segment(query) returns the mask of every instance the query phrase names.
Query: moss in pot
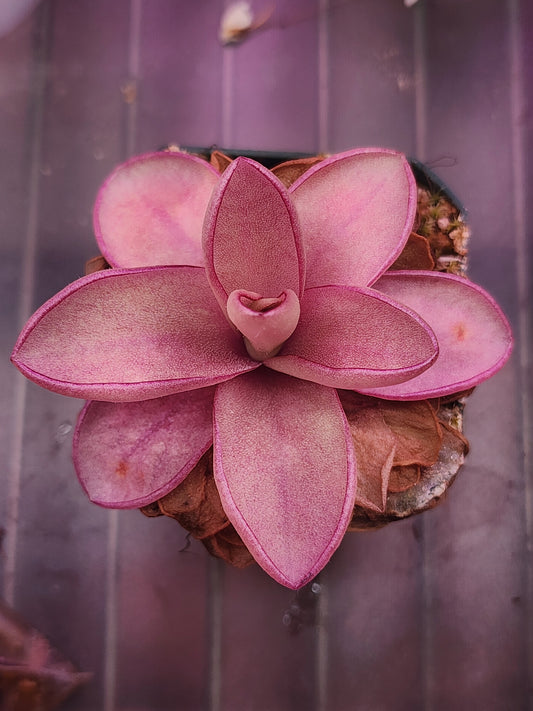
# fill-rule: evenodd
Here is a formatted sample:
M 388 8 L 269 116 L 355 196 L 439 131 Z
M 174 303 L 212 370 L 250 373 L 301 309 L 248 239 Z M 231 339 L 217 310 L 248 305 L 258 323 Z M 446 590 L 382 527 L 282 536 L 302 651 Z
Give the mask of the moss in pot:
M 12 360 L 27 377 L 57 392 L 89 400 L 80 416 L 73 443 L 77 474 L 91 501 L 111 508 L 143 508 L 144 513 L 171 515 L 182 522 L 214 552 L 241 566 L 254 559 L 278 582 L 296 590 L 322 570 L 348 529 L 375 526 L 417 510 L 413 500 L 398 512 L 389 506 L 392 497 L 408 498 L 444 452 L 460 460 L 466 441 L 440 422 L 443 402 L 482 382 L 504 365 L 513 343 L 507 321 L 490 295 L 463 277 L 435 269 L 446 249 L 429 234 L 412 237 L 413 227 L 433 233 L 423 215 L 416 180 L 406 158 L 391 150 L 370 148 L 324 157 L 295 159 L 270 171 L 249 157 L 231 159 L 216 151 L 209 161 L 183 152 L 160 152 L 137 157 L 118 167 L 100 190 L 95 207 L 95 232 L 103 257 L 112 268 L 92 273 L 67 287 L 35 313 L 19 337 Z M 446 224 L 437 204 L 435 225 L 455 245 L 448 228 L 458 217 Z

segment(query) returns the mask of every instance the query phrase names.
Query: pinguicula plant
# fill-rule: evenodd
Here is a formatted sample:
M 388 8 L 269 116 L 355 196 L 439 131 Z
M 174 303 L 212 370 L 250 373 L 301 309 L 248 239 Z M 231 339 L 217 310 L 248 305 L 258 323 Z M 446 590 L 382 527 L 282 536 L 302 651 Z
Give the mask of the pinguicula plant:
M 453 394 L 479 384 L 497 371 L 510 355 L 512 339 L 508 323 L 496 303 L 486 292 L 463 277 L 432 271 L 390 271 L 410 235 L 416 211 L 417 189 L 409 164 L 403 155 L 385 149 L 357 149 L 317 161 L 287 188 L 272 172 L 250 159 L 238 157 L 221 173 L 201 158 L 174 151 L 138 156 L 118 168 L 100 189 L 95 208 L 95 232 L 100 249 L 112 268 L 80 278 L 44 304 L 30 319 L 19 338 L 11 358 L 26 377 L 55 392 L 88 400 L 79 418 L 74 439 L 74 462 L 81 482 L 91 500 L 105 507 L 136 508 L 155 502 L 184 480 L 208 449 L 213 446 L 213 473 L 225 513 L 257 562 L 279 583 L 297 589 L 321 571 L 339 544 L 349 524 L 356 497 L 358 468 L 353 437 L 342 402 L 348 390 L 380 399 L 375 402 L 421 400 Z

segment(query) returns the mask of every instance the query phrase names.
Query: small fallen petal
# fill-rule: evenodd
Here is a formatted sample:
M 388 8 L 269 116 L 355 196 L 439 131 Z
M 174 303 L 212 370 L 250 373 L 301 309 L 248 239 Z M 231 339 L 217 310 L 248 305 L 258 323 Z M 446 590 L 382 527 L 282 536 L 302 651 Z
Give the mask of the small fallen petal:
M 220 42 L 225 45 L 241 41 L 252 28 L 254 16 L 250 4 L 244 0 L 242 1 L 234 2 L 227 7 L 223 13 L 220 24 L 219 33 Z
M 1 707 L 7 711 L 53 711 L 77 689 L 91 679 L 92 674 L 80 672 L 54 648 L 42 634 L 27 623 L 13 610 L 0 600 L 0 695 Z

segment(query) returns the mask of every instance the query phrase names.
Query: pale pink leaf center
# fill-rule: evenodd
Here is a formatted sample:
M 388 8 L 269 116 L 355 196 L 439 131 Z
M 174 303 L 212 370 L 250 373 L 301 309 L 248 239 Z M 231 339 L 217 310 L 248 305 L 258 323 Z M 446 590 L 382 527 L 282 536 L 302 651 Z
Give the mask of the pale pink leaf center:
M 277 297 L 263 297 L 258 293 L 242 290 L 235 290 L 229 295 L 226 307 L 229 318 L 243 336 L 246 347 L 250 356 L 256 360 L 261 361 L 274 356 L 280 349 L 283 344 L 293 333 L 298 323 L 300 315 L 300 307 L 299 300 L 294 291 L 287 289 Z

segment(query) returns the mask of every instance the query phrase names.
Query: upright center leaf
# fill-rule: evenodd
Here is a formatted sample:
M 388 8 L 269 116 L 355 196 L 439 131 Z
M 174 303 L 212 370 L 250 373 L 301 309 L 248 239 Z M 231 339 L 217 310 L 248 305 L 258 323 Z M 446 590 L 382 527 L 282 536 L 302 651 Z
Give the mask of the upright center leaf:
M 228 316 L 232 322 L 243 335 L 246 347 L 250 356 L 256 360 L 263 361 L 277 354 L 283 344 L 292 334 L 297 326 L 300 315 L 300 306 L 298 298 L 292 289 L 287 289 L 277 297 L 263 297 L 259 294 L 243 290 L 235 290 L 229 295 L 226 307 Z

